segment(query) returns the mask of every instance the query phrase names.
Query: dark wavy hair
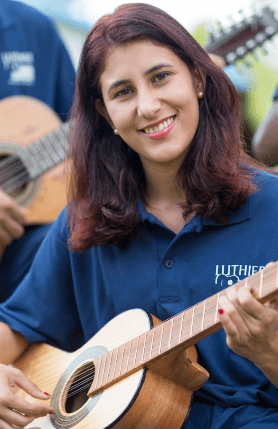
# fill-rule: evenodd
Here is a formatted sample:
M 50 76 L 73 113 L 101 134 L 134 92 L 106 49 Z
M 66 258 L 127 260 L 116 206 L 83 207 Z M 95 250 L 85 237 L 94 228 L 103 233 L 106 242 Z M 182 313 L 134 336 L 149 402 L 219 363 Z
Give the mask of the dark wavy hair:
M 84 251 L 95 245 L 103 245 L 112 243 L 121 248 L 127 247 L 138 221 L 137 201 L 139 196 L 144 199 L 144 174 L 139 156 L 118 136 L 114 135 L 113 131 L 104 118 L 96 112 L 95 101 L 102 98 L 99 82 L 106 58 L 113 48 L 134 41 L 149 41 L 172 50 L 191 70 L 197 70 L 203 78 L 204 97 L 199 100 L 200 117 L 198 129 L 177 175 L 177 183 L 185 192 L 187 201 L 183 208 L 185 217 L 193 211 L 204 218 L 209 217 L 219 223 L 227 221 L 229 214 L 246 202 L 247 196 L 256 189 L 249 166 L 254 161 L 244 153 L 241 137 L 237 91 L 225 73 L 214 64 L 206 52 L 178 22 L 162 10 L 150 5 L 138 3 L 123 5 L 117 8 L 113 14 L 102 17 L 95 25 L 88 35 L 83 48 L 77 76 L 75 96 L 71 118 L 72 127 L 69 138 L 69 156 L 72 162 L 72 170 L 70 188 L 70 201 L 68 208 L 70 231 L 69 245 L 73 251 Z

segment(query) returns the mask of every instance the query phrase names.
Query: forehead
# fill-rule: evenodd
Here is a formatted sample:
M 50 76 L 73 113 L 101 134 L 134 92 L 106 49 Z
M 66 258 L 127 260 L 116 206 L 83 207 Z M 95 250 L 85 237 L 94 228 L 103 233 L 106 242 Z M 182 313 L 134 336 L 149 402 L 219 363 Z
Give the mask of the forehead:
M 170 49 L 164 46 L 157 45 L 149 41 L 137 41 L 135 42 L 131 42 L 127 44 L 115 47 L 111 50 L 105 61 L 102 73 L 101 72 L 100 81 L 101 87 L 108 86 L 115 81 L 123 79 L 132 79 L 142 75 L 145 71 L 158 64 L 169 64 L 173 66 L 182 66 L 187 67 L 183 61 Z

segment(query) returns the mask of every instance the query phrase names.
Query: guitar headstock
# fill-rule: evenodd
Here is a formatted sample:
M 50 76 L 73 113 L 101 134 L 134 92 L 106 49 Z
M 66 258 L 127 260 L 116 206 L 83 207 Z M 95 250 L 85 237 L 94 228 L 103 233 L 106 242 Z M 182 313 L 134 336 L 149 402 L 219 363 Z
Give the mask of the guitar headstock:
M 222 28 L 220 24 L 215 32 L 210 33 L 208 42 L 204 49 L 209 53 L 212 53 L 222 57 L 226 62 L 228 64 L 235 64 L 237 60 L 242 59 L 249 53 L 253 53 L 255 49 L 264 45 L 267 40 L 269 40 L 278 33 L 278 22 L 275 16 L 275 12 L 269 7 L 263 7 L 260 12 L 255 12 L 249 17 L 244 18 L 238 22 L 234 22 L 227 28 Z

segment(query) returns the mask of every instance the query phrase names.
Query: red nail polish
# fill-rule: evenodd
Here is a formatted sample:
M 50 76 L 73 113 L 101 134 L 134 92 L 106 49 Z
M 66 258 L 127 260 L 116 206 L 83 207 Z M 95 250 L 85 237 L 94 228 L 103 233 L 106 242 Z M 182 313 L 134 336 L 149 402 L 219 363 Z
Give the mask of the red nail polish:
M 221 316 L 224 312 L 224 310 L 220 308 L 218 311 L 218 312 Z
M 43 392 L 43 394 L 50 397 L 51 395 L 46 392 Z

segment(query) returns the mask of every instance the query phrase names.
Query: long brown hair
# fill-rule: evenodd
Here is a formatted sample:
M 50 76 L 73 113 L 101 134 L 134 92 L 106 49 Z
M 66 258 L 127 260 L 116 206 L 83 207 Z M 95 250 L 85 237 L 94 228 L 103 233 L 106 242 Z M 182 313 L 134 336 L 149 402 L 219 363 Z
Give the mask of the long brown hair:
M 205 76 L 204 87 L 204 97 L 199 101 L 200 119 L 197 131 L 178 174 L 177 182 L 186 192 L 187 203 L 184 207 L 184 216 L 193 211 L 203 217 L 209 217 L 218 222 L 226 222 L 228 213 L 235 210 L 246 201 L 248 195 L 256 189 L 249 166 L 253 162 L 243 151 L 241 139 L 237 92 L 225 73 L 214 64 L 204 50 L 179 23 L 163 11 L 153 6 L 141 3 L 121 5 L 113 14 L 102 17 L 95 25 L 87 37 L 82 53 L 77 77 L 75 97 L 72 112 L 72 125 L 69 154 L 73 166 L 70 191 L 70 202 L 68 208 L 70 231 L 70 247 L 76 251 L 84 251 L 95 245 L 103 245 L 112 243 L 123 249 L 127 246 L 138 221 L 137 202 L 144 189 L 144 174 L 139 156 L 118 136 L 114 135 L 111 128 L 103 117 L 98 114 L 95 107 L 95 101 L 102 98 L 99 83 L 105 60 L 113 48 L 137 40 L 146 40 L 170 48 L 190 69 L 199 71 L 200 76 Z

